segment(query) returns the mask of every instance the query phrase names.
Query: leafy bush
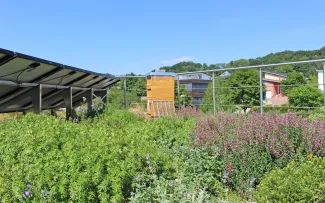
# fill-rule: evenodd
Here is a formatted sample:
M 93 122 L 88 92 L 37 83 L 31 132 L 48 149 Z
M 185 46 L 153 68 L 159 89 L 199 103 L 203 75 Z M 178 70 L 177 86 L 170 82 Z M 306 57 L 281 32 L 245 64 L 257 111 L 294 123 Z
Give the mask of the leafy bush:
M 288 166 L 283 169 L 277 169 L 267 174 L 265 178 L 261 182 L 261 183 L 257 188 L 257 190 L 254 196 L 257 202 L 325 202 L 325 158 L 312 158 L 311 159 L 312 155 L 310 155 L 311 160 L 308 160 L 307 162 L 300 164 L 294 161 L 289 164 Z
M 313 110 L 309 116 L 310 120 L 315 121 L 319 120 L 319 119 L 323 121 L 325 120 L 325 109 L 324 107 L 320 107 L 322 108 L 316 109 L 314 111 Z
M 218 154 L 216 150 L 194 149 L 189 149 L 185 146 L 181 147 L 176 147 L 173 149 L 175 157 L 178 157 L 178 165 L 175 179 L 168 179 L 163 176 L 158 176 L 155 172 L 155 168 L 148 165 L 152 173 L 143 176 L 139 176 L 134 183 L 135 191 L 131 198 L 131 202 L 151 202 L 155 201 L 160 202 L 213 202 L 217 198 L 224 198 L 226 194 L 222 185 L 221 181 L 223 170 L 223 165 L 221 157 Z M 149 157 L 147 162 L 150 163 Z
M 303 74 L 299 73 L 295 71 L 290 71 L 292 72 L 289 72 L 286 79 L 282 81 L 281 80 L 281 85 L 293 85 L 306 84 L 307 82 Z M 297 87 L 291 86 L 282 86 L 281 88 L 283 92 L 285 95 L 289 95 L 292 90 L 293 89 Z
M 168 148 L 179 143 L 185 143 L 192 124 L 190 120 L 186 122 L 182 120 L 170 118 L 145 121 L 132 114 L 122 111 L 107 110 L 104 115 L 96 117 L 92 120 L 86 120 L 79 123 L 68 122 L 54 118 L 50 116 L 29 114 L 18 120 L 13 119 L 5 123 L 0 123 L 0 184 L 0 201 L 5 202 L 18 202 L 24 200 L 38 202 L 122 202 L 129 198 L 133 190 L 132 185 L 134 178 L 141 174 L 149 173 L 146 164 L 146 155 L 150 154 L 152 166 L 156 169 L 158 175 L 163 174 L 170 178 L 175 177 L 177 163 Z M 28 189 L 27 184 L 33 187 Z
M 323 100 L 323 95 L 321 91 L 315 87 L 311 86 L 303 86 L 299 87 L 295 87 L 291 89 L 289 95 L 288 93 L 289 102 L 291 105 L 301 107 L 321 107 L 323 104 L 324 98 Z

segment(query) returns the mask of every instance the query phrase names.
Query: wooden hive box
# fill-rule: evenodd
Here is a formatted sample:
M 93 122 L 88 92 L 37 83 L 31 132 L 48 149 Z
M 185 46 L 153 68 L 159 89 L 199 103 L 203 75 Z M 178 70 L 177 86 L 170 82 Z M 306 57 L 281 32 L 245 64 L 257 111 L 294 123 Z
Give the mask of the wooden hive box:
M 146 75 L 147 77 L 146 83 L 147 87 L 147 110 L 148 114 L 152 117 L 160 117 L 168 115 L 175 112 L 174 103 L 175 95 L 174 97 L 175 85 L 175 73 L 165 72 L 151 72 Z

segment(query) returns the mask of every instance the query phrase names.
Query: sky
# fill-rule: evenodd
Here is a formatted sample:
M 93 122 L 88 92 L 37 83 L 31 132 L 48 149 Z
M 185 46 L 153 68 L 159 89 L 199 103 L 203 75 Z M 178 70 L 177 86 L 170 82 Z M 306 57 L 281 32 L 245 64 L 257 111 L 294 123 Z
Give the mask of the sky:
M 219 63 L 225 63 L 242 58 L 254 58 L 276 52 L 287 50 L 314 50 L 325 46 L 325 0 L 275 0 L 271 1 L 251 0 L 136 0 L 99 0 L 95 1 L 73 0 L 57 0 L 53 1 L 35 0 L 2 0 L 0 10 L 0 48 L 7 49 L 56 62 L 100 73 L 109 73 L 117 75 L 121 75 L 132 72 L 139 74 L 144 74 L 154 69 L 184 61 L 191 61 L 210 64 Z

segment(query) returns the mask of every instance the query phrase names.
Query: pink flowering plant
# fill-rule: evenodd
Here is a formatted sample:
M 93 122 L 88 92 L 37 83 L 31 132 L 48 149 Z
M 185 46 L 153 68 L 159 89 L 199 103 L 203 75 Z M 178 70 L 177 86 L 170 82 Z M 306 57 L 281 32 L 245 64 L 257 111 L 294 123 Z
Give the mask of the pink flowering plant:
M 285 114 L 271 113 L 264 114 L 254 113 L 247 115 L 219 112 L 216 117 L 208 116 L 201 119 L 197 119 L 197 125 L 191 134 L 191 143 L 193 147 L 217 147 L 219 154 L 223 157 L 225 165 L 224 166 L 226 176 L 222 181 L 227 186 L 234 189 L 243 196 L 250 197 L 255 185 L 263 178 L 265 173 L 279 167 L 285 167 L 292 159 L 303 161 L 309 153 L 318 156 L 325 156 L 325 122 L 321 121 L 312 121 L 292 113 Z

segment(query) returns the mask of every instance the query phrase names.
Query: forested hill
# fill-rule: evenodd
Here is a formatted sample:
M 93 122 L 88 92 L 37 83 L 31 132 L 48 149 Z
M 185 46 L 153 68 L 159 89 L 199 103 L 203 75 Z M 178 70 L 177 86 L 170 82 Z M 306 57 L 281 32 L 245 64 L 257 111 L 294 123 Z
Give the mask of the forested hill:
M 300 61 L 307 60 L 320 59 L 325 58 L 325 47 L 318 50 L 302 51 L 286 51 L 274 53 L 271 53 L 265 56 L 252 59 L 241 59 L 234 61 L 229 62 L 228 64 L 220 63 L 210 65 L 191 62 L 181 62 L 172 66 L 164 66 L 159 69 L 164 69 L 169 72 L 186 72 L 206 70 L 211 69 L 215 69 L 227 67 L 233 67 L 255 65 L 268 64 L 285 62 Z M 265 69 L 282 72 L 289 72 L 293 70 L 298 72 L 302 72 L 306 76 L 315 75 L 317 69 L 323 69 L 323 63 L 319 63 L 299 64 L 291 66 L 283 66 L 275 68 L 276 69 L 270 68 L 265 68 Z

